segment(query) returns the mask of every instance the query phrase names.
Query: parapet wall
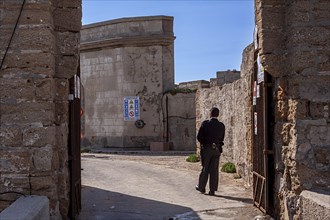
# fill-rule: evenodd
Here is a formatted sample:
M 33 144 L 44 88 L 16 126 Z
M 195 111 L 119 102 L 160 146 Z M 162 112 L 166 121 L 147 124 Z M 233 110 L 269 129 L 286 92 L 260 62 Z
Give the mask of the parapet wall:
M 81 38 L 82 48 L 84 49 L 88 44 L 105 41 L 112 41 L 119 40 L 123 38 L 128 44 L 127 38 L 134 37 L 140 38 L 145 37 L 149 37 L 154 39 L 158 36 L 165 40 L 168 38 L 172 43 L 173 39 L 173 17 L 167 16 L 149 16 L 145 17 L 137 17 L 123 18 L 117 19 L 85 25 L 83 27 Z
M 219 86 L 223 85 L 227 83 L 231 83 L 239 79 L 240 77 L 240 71 L 232 70 L 233 71 L 229 70 L 225 71 L 218 71 L 217 74 L 217 79 L 216 77 L 217 85 Z

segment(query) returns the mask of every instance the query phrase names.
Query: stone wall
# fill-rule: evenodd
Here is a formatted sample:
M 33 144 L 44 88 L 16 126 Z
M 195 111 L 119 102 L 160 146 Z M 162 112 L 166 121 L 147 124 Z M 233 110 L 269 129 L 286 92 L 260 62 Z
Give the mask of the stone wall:
M 210 87 L 210 82 L 205 80 L 198 80 L 196 81 L 182 82 L 177 85 L 176 88 L 181 89 L 195 89 L 197 90 L 199 88 L 206 88 Z
M 152 16 L 148 17 L 125 18 L 88 25 L 84 26 L 81 33 L 81 76 L 85 94 L 84 103 L 84 146 L 98 147 L 133 148 L 147 149 L 151 142 L 164 141 L 164 132 L 162 102 L 163 94 L 167 91 L 174 88 L 174 50 L 173 17 L 161 16 Z M 125 96 L 138 96 L 140 101 L 140 119 L 145 122 L 144 128 L 137 128 L 134 121 L 124 121 L 124 100 Z
M 219 71 L 215 74 L 217 74 L 217 76 L 216 80 L 218 85 L 220 86 L 224 84 L 231 83 L 239 79 L 240 77 L 240 71 L 234 70 L 229 70 L 225 71 Z
M 0 35 L 1 61 L 4 61 L 0 70 L 0 188 L 0 192 L 14 191 L 28 195 L 46 195 L 50 201 L 50 213 L 52 219 L 66 218 L 69 206 L 68 148 L 68 93 L 69 85 L 68 81 L 77 71 L 79 54 L 78 50 L 79 38 L 79 33 L 81 26 L 81 0 L 68 1 L 52 0 L 33 1 L 27 0 L 25 4 L 9 49 L 4 60 L 4 55 L 22 5 L 23 1 L 0 1 Z M 12 193 L 1 195 L 0 211 L 18 198 L 18 194 Z
M 166 103 L 166 97 L 168 97 L 168 115 L 166 114 L 166 110 L 164 111 L 165 115 L 165 122 L 168 121 L 168 128 L 169 130 L 168 134 L 168 138 L 169 142 L 173 143 L 172 150 L 191 151 L 196 151 L 196 131 L 195 127 L 196 119 L 196 110 L 195 100 L 196 96 L 194 90 L 193 91 L 181 92 L 171 94 L 171 93 L 166 94 L 165 101 Z
M 300 193 L 304 190 L 312 191 L 321 189 L 329 191 L 330 179 L 330 120 L 329 116 L 330 102 L 330 12 L 330 2 L 325 0 L 287 1 L 282 0 L 276 1 L 255 0 L 255 4 L 260 60 L 266 71 L 273 76 L 274 84 L 273 88 L 275 124 L 274 140 L 276 177 L 275 177 L 276 209 L 280 211 L 277 217 L 283 219 L 303 219 L 305 214 L 301 215 L 302 211 Z
M 238 169 L 238 173 L 242 176 L 247 184 L 248 185 L 252 184 L 251 176 L 252 160 L 251 156 L 252 148 L 252 133 L 251 129 L 252 111 L 251 80 L 254 68 L 254 50 L 252 45 L 251 45 L 244 49 L 241 70 L 241 78 L 232 83 L 228 83 L 221 86 L 215 85 L 209 88 L 198 88 L 196 96 L 196 129 L 198 130 L 203 120 L 209 119 L 209 110 L 214 106 L 219 108 L 220 112 L 219 120 L 225 124 L 226 130 L 222 156 L 219 163 L 230 162 L 235 163 Z

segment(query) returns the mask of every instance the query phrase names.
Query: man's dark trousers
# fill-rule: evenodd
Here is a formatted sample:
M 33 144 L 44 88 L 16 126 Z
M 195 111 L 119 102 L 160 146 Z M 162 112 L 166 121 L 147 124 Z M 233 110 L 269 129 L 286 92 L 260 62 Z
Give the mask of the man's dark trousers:
M 214 149 L 210 147 L 206 147 L 201 150 L 201 154 L 202 170 L 199 176 L 199 182 L 198 186 L 200 190 L 205 191 L 205 188 L 208 180 L 208 176 L 210 176 L 209 185 L 210 191 L 217 191 L 218 187 L 219 171 L 219 165 L 220 153 L 218 148 Z

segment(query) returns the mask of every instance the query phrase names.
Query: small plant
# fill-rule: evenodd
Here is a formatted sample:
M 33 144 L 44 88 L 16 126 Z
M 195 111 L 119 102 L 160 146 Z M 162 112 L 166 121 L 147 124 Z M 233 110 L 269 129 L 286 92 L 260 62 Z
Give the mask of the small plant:
M 228 162 L 224 164 L 221 169 L 222 172 L 231 173 L 236 173 L 236 169 L 234 164 L 230 162 Z
M 90 149 L 86 148 L 82 148 L 81 151 L 81 153 L 89 153 L 90 151 Z
M 190 155 L 186 158 L 187 163 L 188 162 L 199 162 L 199 158 L 196 154 L 192 154 Z
M 238 173 L 237 172 L 234 176 L 234 179 L 241 179 L 242 178 L 240 174 Z
M 177 89 L 170 90 L 165 93 L 170 93 L 172 95 L 176 95 L 178 93 L 194 93 L 198 90 L 197 89 L 181 88 L 175 88 Z

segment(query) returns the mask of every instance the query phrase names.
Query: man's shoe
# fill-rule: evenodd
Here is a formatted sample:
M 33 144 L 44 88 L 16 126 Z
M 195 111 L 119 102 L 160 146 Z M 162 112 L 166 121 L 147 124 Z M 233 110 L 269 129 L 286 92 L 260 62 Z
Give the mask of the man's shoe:
M 197 184 L 195 187 L 196 190 L 204 194 L 205 192 L 205 190 L 201 190 Z
M 213 191 L 209 191 L 208 195 L 213 196 L 215 195 L 215 192 Z

